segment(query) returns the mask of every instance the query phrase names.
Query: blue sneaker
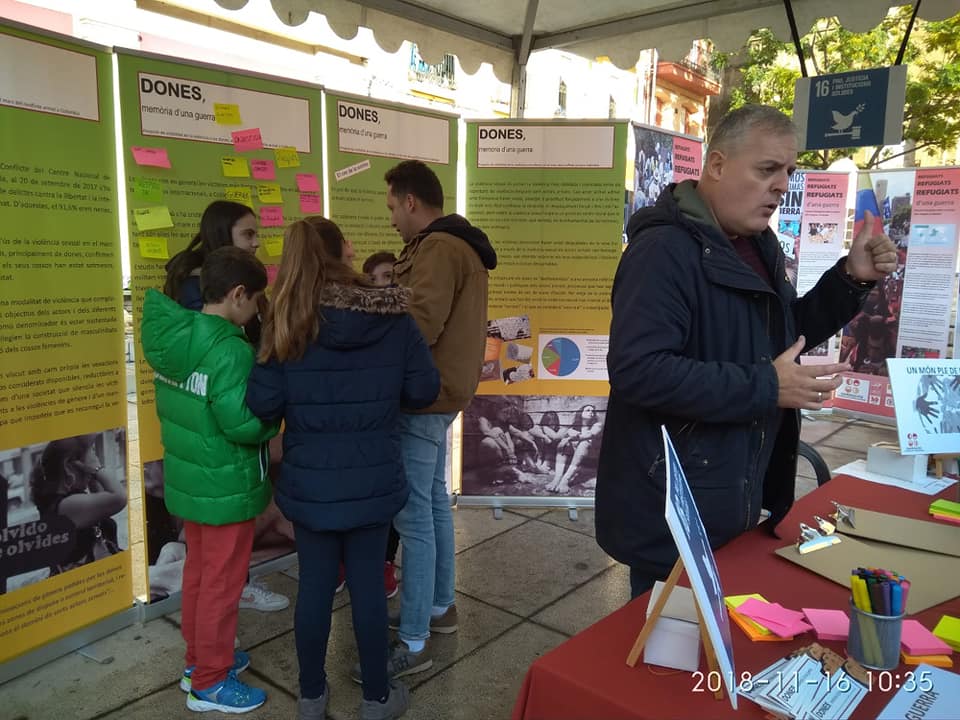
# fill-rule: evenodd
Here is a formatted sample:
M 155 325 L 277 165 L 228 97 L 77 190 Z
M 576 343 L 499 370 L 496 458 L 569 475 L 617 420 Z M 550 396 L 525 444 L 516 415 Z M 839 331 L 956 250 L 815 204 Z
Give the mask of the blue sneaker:
M 238 680 L 235 673 L 231 670 L 228 674 L 226 679 L 205 690 L 192 689 L 187 698 L 186 705 L 188 709 L 197 712 L 217 711 L 230 714 L 239 714 L 248 712 L 260 707 L 265 703 L 267 696 L 263 690 L 249 686 Z
M 250 658 L 248 654 L 241 650 L 235 650 L 234 655 L 234 663 L 231 669 L 235 674 L 239 674 L 248 668 L 250 664 Z M 184 670 L 179 686 L 182 691 L 189 693 L 191 689 L 192 681 L 192 676 L 195 666 L 190 666 Z

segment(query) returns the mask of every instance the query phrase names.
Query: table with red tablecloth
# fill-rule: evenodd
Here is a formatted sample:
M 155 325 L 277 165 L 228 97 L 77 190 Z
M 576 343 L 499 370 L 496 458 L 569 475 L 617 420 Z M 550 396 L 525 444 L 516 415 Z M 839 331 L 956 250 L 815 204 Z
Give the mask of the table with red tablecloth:
M 513 720 L 596 720 L 634 719 L 764 717 L 766 712 L 746 698 L 738 697 L 739 711 L 732 710 L 728 697 L 719 702 L 709 691 L 695 692 L 696 680 L 689 672 L 644 665 L 628 666 L 625 661 L 645 620 L 649 594 L 645 594 L 563 643 L 531 664 L 513 711 Z M 825 517 L 834 511 L 831 500 L 850 506 L 927 520 L 929 504 L 938 497 L 956 498 L 955 486 L 934 497 L 841 475 L 798 500 L 776 531 L 783 537 L 774 537 L 762 526 L 741 536 L 715 553 L 724 595 L 760 593 L 770 602 L 777 602 L 788 608 L 847 608 L 850 590 L 775 555 L 773 551 L 796 540 L 800 521 L 811 525 L 814 514 Z M 736 675 L 749 671 L 755 675 L 792 650 L 816 641 L 811 632 L 787 642 L 753 642 L 731 621 Z M 894 694 L 874 687 L 856 710 L 852 720 L 874 718 Z M 931 630 L 943 614 L 960 616 L 960 597 L 912 616 Z M 823 645 L 845 656 L 845 642 L 821 641 Z M 689 586 L 685 574 L 678 584 Z M 897 569 L 909 577 L 909 568 Z M 900 665 L 899 673 L 912 667 Z M 708 670 L 702 657 L 701 671 Z

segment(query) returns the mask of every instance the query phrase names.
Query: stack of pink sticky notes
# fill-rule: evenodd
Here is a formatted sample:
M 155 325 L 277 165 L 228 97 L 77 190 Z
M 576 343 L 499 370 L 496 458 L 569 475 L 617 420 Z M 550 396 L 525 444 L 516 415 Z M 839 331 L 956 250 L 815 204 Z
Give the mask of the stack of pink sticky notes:
M 830 640 L 843 641 L 847 640 L 849 632 L 849 618 L 844 611 L 836 609 L 815 609 L 803 608 L 802 611 L 807 620 L 812 625 L 818 640 Z
M 913 656 L 934 655 L 950 655 L 953 651 L 951 647 L 916 620 L 904 620 L 902 625 L 901 638 L 901 646 L 906 653 Z
M 812 629 L 811 625 L 804 621 L 804 613 L 787 609 L 776 603 L 767 603 L 751 598 L 737 607 L 737 612 L 748 617 L 780 637 L 794 636 L 808 631 Z

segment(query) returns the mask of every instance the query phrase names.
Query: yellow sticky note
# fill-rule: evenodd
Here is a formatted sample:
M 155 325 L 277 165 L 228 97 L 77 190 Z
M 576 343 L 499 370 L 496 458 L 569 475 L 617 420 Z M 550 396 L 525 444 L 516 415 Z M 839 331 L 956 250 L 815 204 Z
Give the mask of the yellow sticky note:
M 282 256 L 283 246 L 283 236 L 273 236 L 264 238 L 264 243 L 268 255 L 274 257 Z
M 221 156 L 222 172 L 225 177 L 250 177 L 249 164 L 246 157 L 232 156 Z
M 724 599 L 727 606 L 735 611 L 741 605 L 749 599 L 755 599 L 763 602 L 767 602 L 765 598 L 759 593 L 750 594 L 727 596 Z M 762 635 L 768 635 L 772 632 L 763 626 L 747 617 L 743 616 L 743 619 L 756 631 Z
M 253 208 L 252 192 L 251 188 L 247 187 L 229 187 L 225 189 L 225 199 L 246 205 Z
M 960 618 L 945 615 L 941 617 L 933 631 L 933 634 L 944 641 L 955 650 L 960 651 Z
M 282 204 L 283 202 L 280 185 L 275 183 L 262 183 L 257 186 L 258 199 L 261 203 L 270 204 Z
M 223 125 L 238 125 L 242 124 L 239 108 L 238 104 L 224 103 L 214 103 L 214 107 L 215 123 Z
M 140 237 L 138 241 L 141 256 L 145 258 L 164 259 L 169 259 L 169 252 L 166 238 L 160 237 Z
M 276 163 L 279 168 L 291 168 L 300 166 L 299 156 L 295 147 L 281 147 L 275 149 L 275 153 Z
M 133 209 L 134 219 L 138 231 L 144 231 L 174 227 L 169 210 L 166 206 L 154 206 L 152 207 Z

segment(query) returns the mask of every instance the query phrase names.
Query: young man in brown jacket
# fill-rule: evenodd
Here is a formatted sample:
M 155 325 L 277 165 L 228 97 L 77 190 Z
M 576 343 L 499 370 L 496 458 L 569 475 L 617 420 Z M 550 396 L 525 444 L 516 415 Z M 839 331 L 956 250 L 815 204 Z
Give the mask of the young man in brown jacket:
M 395 267 L 395 280 L 413 291 L 410 311 L 426 340 L 441 375 L 441 390 L 437 401 L 425 410 L 400 416 L 401 449 L 410 490 L 409 500 L 394 521 L 403 543 L 403 575 L 400 616 L 391 618 L 391 626 L 399 631 L 400 642 L 391 650 L 388 671 L 394 677 L 427 670 L 433 662 L 424 645 L 431 632 L 452 633 L 458 628 L 454 598 L 454 535 L 452 514 L 445 481 L 446 430 L 456 415 L 470 403 L 478 385 L 485 345 L 488 272 L 496 267 L 497 256 L 486 235 L 458 214 L 443 215 L 443 188 L 433 171 L 421 161 L 402 162 L 386 173 L 387 201 L 393 227 L 399 232 L 405 244 Z

